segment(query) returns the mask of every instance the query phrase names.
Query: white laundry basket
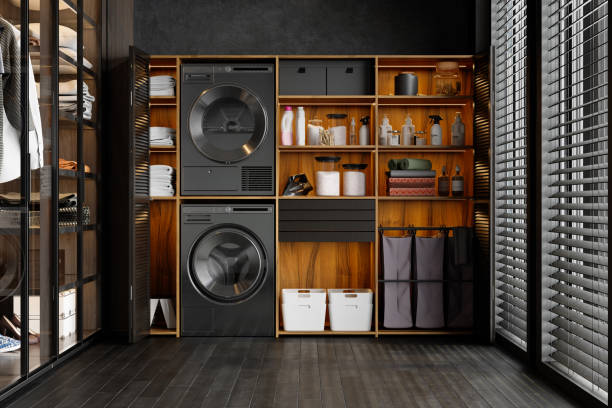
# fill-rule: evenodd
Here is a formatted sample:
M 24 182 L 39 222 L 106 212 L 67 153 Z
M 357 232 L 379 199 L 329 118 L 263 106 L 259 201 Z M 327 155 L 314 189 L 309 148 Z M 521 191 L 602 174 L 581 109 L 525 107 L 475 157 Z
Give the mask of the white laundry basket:
M 373 293 L 371 289 L 328 289 L 329 303 L 330 325 L 332 331 L 371 331 L 373 302 Z
M 325 289 L 282 289 L 282 306 L 283 326 L 285 331 L 323 331 L 324 327 L 326 310 L 326 293 Z

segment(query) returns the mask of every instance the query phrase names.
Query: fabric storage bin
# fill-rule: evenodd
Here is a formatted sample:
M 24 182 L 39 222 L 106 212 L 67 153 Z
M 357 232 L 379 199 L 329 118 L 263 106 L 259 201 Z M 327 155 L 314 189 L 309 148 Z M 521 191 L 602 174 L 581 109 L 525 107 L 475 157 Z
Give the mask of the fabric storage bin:
M 372 60 L 338 60 L 336 61 L 329 61 L 326 63 L 327 69 L 327 95 L 370 95 L 374 94 L 373 87 L 373 80 L 374 72 Z
M 447 242 L 446 259 L 446 264 L 447 278 L 449 281 L 447 285 L 447 326 L 451 328 L 469 328 L 473 327 L 474 315 L 474 287 L 473 282 L 467 282 L 474 279 L 474 250 L 475 246 L 473 228 L 457 228 L 453 230 L 453 237 L 448 238 Z
M 326 293 L 325 289 L 282 289 L 282 305 L 283 326 L 285 331 L 324 331 L 326 308 Z
M 384 282 L 384 306 L 383 323 L 384 327 L 394 329 L 407 328 L 411 328 L 413 324 L 410 283 L 408 282 Z M 382 236 L 384 280 L 408 280 L 412 279 L 412 247 L 413 237 L 390 237 Z
M 372 322 L 373 293 L 370 289 L 328 289 L 330 325 L 332 331 L 370 331 Z
M 281 60 L 279 63 L 279 95 L 326 95 L 326 68 L 322 61 Z
M 440 280 L 440 282 L 417 282 L 416 291 L 416 317 L 415 326 L 418 328 L 429 329 L 444 327 L 443 292 L 443 283 L 444 243 L 446 238 L 434 238 L 416 237 L 416 270 L 417 280 Z

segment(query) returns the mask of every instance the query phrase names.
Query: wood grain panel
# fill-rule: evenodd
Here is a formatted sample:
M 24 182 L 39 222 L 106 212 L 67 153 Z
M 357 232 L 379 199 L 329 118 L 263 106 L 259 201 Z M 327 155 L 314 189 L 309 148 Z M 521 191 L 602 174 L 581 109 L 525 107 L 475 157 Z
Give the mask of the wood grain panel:
M 369 288 L 374 289 L 372 265 L 370 261 L 371 243 L 341 242 L 279 242 L 279 260 L 278 271 L 280 288 Z
M 177 246 L 177 219 L 175 205 L 176 201 L 151 201 L 150 208 L 151 215 L 150 219 L 151 261 L 150 293 L 152 298 L 163 297 L 169 297 L 175 299 L 176 291 L 176 276 L 177 270 L 176 266 Z
M 473 193 L 473 151 L 467 150 L 468 151 L 457 153 L 445 153 L 441 152 L 423 153 L 379 153 L 378 196 L 387 196 L 387 177 L 385 173 L 389 170 L 387 164 L 390 159 L 414 158 L 427 159 L 432 162 L 432 169 L 436 171 L 436 193 L 438 177 L 442 174 L 442 166 L 446 165 L 447 171 L 452 172 L 451 176 L 454 175 L 454 170 L 456 165 L 460 165 L 460 174 L 464 176 L 464 187 L 465 191 L 464 196 L 471 197 Z
M 378 75 L 378 89 L 379 95 L 395 95 L 395 76 L 403 72 L 412 72 L 416 74 L 418 78 L 418 94 L 425 95 L 435 95 L 433 77 L 435 72 L 435 68 L 416 68 L 424 64 L 415 63 L 411 63 L 404 66 L 382 67 L 379 66 Z M 470 64 L 470 69 L 460 69 L 461 85 L 462 88 L 458 95 L 472 95 L 472 87 L 473 76 Z
M 315 157 L 320 156 L 338 156 L 342 159 L 337 163 L 340 171 L 342 171 L 342 164 L 355 163 L 365 163 L 369 165 L 364 171 L 366 174 L 366 196 L 370 196 L 374 195 L 374 152 L 367 153 L 361 152 L 322 152 L 314 153 L 308 152 L 303 153 L 283 152 L 280 156 L 278 163 L 278 173 L 279 179 L 278 194 L 281 195 L 289 177 L 289 176 L 304 172 L 316 191 L 316 180 L 315 175 L 318 162 L 316 162 Z M 315 191 L 313 191 L 308 195 L 315 195 Z M 342 175 L 339 176 L 342 184 Z M 340 190 L 342 193 L 342 185 Z
M 473 108 L 471 104 L 461 106 L 379 106 L 378 111 L 379 120 L 378 125 L 382 122 L 384 116 L 387 115 L 393 130 L 400 130 L 404 124 L 407 114 L 410 114 L 416 131 L 424 131 L 427 145 L 431 144 L 430 131 L 432 123 L 429 115 L 439 115 L 444 119 L 439 123 L 442 128 L 442 145 L 451 145 L 451 128 L 457 112 L 461 113 L 462 120 L 465 126 L 465 145 L 469 146 L 473 144 Z M 378 141 L 379 126 L 377 126 L 376 140 Z
M 389 227 L 393 227 L 416 226 L 420 227 L 435 226 L 445 226 L 449 227 L 458 226 L 472 226 L 472 218 L 471 213 L 472 201 L 467 200 L 463 201 L 379 201 L 379 222 L 382 226 Z M 388 231 L 385 235 L 402 235 L 402 232 Z M 419 233 L 428 236 L 436 233 L 429 231 L 424 231 Z
M 361 117 L 370 116 L 370 122 L 369 126 L 371 139 L 370 144 L 374 144 L 374 139 L 371 138 L 374 134 L 373 105 L 369 103 L 355 106 L 351 105 L 305 105 L 293 104 L 295 105 L 283 104 L 279 105 L 279 111 L 277 112 L 278 128 L 280 131 L 280 125 L 284 111 L 286 106 L 291 106 L 294 111 L 293 131 L 294 145 L 296 141 L 297 106 L 303 106 L 305 111 L 306 125 L 310 119 L 319 119 L 323 121 L 322 125 L 326 130 L 331 126 L 330 121 L 327 117 L 327 114 L 338 113 L 343 113 L 347 114 L 346 122 L 347 130 L 347 144 L 351 143 L 349 136 L 351 118 L 355 118 L 356 126 L 356 143 L 358 143 L 360 123 L 359 121 Z M 278 145 L 281 145 L 281 131 L 277 132 Z M 306 141 L 308 140 L 306 133 Z
M 177 122 L 176 107 L 165 106 L 161 106 L 151 105 L 151 111 L 150 124 L 152 127 L 156 126 L 165 127 L 169 127 L 177 130 L 176 124 Z

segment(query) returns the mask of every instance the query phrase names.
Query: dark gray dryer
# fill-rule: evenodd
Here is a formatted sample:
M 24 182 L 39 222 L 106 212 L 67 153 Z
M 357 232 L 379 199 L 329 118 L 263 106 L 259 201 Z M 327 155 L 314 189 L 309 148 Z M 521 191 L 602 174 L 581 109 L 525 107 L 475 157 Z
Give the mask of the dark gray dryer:
M 274 172 L 275 144 L 274 135 L 275 113 L 275 93 L 274 64 L 235 62 L 217 63 L 186 63 L 181 66 L 181 195 L 274 195 Z
M 274 222 L 274 204 L 229 204 L 225 205 L 183 204 L 181 211 L 181 336 L 273 336 L 275 323 Z

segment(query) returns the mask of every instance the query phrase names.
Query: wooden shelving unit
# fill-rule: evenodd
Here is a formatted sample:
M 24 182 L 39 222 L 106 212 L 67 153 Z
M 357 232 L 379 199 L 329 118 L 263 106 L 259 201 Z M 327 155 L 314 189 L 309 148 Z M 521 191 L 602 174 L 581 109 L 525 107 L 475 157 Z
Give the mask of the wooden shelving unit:
M 175 168 L 175 196 L 169 197 L 151 197 L 150 210 L 151 269 L 150 276 L 150 298 L 173 298 L 176 314 L 176 329 L 171 329 L 152 327 L 150 331 L 150 335 L 173 336 L 179 337 L 180 333 L 180 278 L 179 274 L 180 256 L 180 196 L 179 184 L 180 176 L 179 156 L 180 148 L 180 113 L 177 103 L 180 99 L 180 64 L 178 58 L 171 56 L 151 57 L 149 68 L 151 76 L 160 75 L 169 75 L 175 78 L 176 82 L 175 96 L 151 96 L 149 100 L 150 114 L 150 126 L 170 127 L 176 130 L 175 146 L 150 146 L 150 164 L 165 164 Z
M 176 197 L 151 197 L 151 253 L 165 254 L 151 259 L 152 298 L 158 295 L 171 296 L 176 300 L 177 330 L 150 330 L 153 335 L 180 335 L 180 273 L 179 228 L 180 204 L 197 200 L 270 200 L 276 203 L 276 336 L 303 335 L 443 335 L 468 334 L 472 331 L 444 330 L 386 330 L 379 321 L 379 292 L 380 250 L 379 233 L 373 242 L 278 242 L 278 204 L 292 200 L 366 200 L 375 201 L 376 225 L 393 226 L 417 225 L 422 226 L 473 226 L 474 189 L 473 182 L 474 160 L 474 139 L 473 56 L 300 56 L 299 59 L 373 59 L 375 95 L 278 95 L 278 68 L 280 60 L 299 58 L 295 56 L 151 56 L 150 69 L 152 74 L 173 75 L 177 80 L 177 97 L 154 97 L 150 100 L 151 126 L 168 126 L 176 129 L 176 147 L 150 147 L 151 163 L 168 164 L 176 168 Z M 180 114 L 179 110 L 180 92 L 179 72 L 182 60 L 224 60 L 237 58 L 276 59 L 276 163 L 276 196 L 180 196 Z M 374 292 L 374 311 L 371 330 L 364 332 L 332 332 L 327 321 L 324 332 L 290 332 L 284 330 L 280 310 L 281 288 L 309 288 L 371 288 Z M 370 144 L 365 146 L 283 146 L 280 142 L 280 120 L 285 106 L 304 106 L 307 120 L 315 118 L 322 119 L 324 127 L 328 127 L 326 115 L 330 113 L 347 113 L 347 120 L 370 116 Z M 439 176 L 442 165 L 446 165 L 449 172 L 454 172 L 455 165 L 460 165 L 466 188 L 464 197 L 407 197 L 387 196 L 386 189 L 387 160 L 402 157 L 428 158 Z M 288 177 L 297 173 L 305 173 L 312 183 L 315 179 L 315 156 L 332 154 L 342 157 L 340 163 L 367 163 L 366 176 L 367 181 L 366 196 L 362 197 L 287 197 L 281 195 Z M 378 127 L 383 116 L 388 116 L 393 129 L 400 129 L 408 112 L 418 130 L 429 132 L 428 115 L 439 114 L 444 118 L 442 124 L 444 136 L 442 146 L 411 146 L 391 147 L 378 145 Z M 441 60 L 455 60 L 460 62 L 463 88 L 458 96 L 432 96 L 434 64 Z M 419 79 L 419 96 L 393 96 L 393 77 L 403 71 L 415 72 Z M 451 126 L 456 112 L 460 112 L 466 127 L 466 146 L 452 146 L 450 142 Z

